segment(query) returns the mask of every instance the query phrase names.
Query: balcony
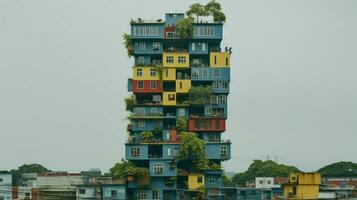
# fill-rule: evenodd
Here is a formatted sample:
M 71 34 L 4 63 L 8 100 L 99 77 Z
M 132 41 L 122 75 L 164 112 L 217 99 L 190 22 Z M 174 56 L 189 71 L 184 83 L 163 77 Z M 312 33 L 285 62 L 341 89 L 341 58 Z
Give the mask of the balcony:
M 177 175 L 176 168 L 176 164 L 171 160 L 151 160 L 149 166 L 150 164 L 150 176 L 156 177 L 175 176 Z
M 192 132 L 198 131 L 196 132 L 205 131 L 220 132 L 224 132 L 225 130 L 225 119 L 219 118 L 214 118 L 196 117 L 190 117 L 189 122 L 189 131 L 194 131 Z
M 221 23 L 194 23 L 193 26 L 193 39 L 209 39 L 222 40 L 222 33 L 223 24 Z
M 132 115 L 130 115 L 130 118 L 133 119 L 162 119 L 163 117 L 163 108 L 160 106 L 150 106 L 142 107 L 134 106 Z
M 134 54 L 139 55 L 143 55 L 141 56 L 148 55 L 152 55 L 154 54 L 158 55 L 162 54 L 163 50 L 163 45 L 162 41 L 157 40 L 155 41 L 150 41 L 139 40 L 134 42 L 133 41 Z
M 210 67 L 230 67 L 230 52 L 211 52 L 210 55 Z
M 163 55 L 163 67 L 180 68 L 188 68 L 189 66 L 189 53 L 185 52 L 164 52 Z
M 163 123 L 162 119 L 158 119 L 152 118 L 154 119 L 147 118 L 149 119 L 132 118 L 131 121 L 131 131 L 137 132 L 148 131 L 153 131 L 158 128 L 162 128 L 163 127 Z
M 132 20 L 131 23 L 131 35 L 133 40 L 140 39 L 163 39 L 164 37 L 164 22 L 162 21 L 156 20 L 144 20 L 139 18 L 138 20 Z
M 179 152 L 179 149 L 180 145 L 175 143 L 170 144 L 166 143 L 142 143 L 138 142 L 134 143 L 133 142 L 129 143 L 125 143 L 125 153 L 126 157 L 124 157 L 128 160 L 142 160 L 153 159 L 158 160 L 162 159 L 169 160 L 175 159 Z

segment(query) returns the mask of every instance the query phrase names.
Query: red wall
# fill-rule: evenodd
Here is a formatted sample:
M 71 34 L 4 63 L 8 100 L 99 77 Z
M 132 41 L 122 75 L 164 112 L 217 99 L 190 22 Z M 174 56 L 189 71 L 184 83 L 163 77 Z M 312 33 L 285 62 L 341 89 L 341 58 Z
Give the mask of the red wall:
M 136 93 L 158 93 L 162 92 L 162 86 L 159 80 L 155 80 L 156 84 L 156 89 L 152 89 L 150 88 L 150 84 L 151 80 L 142 80 L 144 87 L 145 88 L 139 89 L 138 88 L 138 82 L 140 81 L 136 80 L 133 80 L 132 84 L 133 88 L 133 92 Z
M 222 132 L 225 131 L 225 119 L 215 118 L 190 118 L 189 121 L 189 131 L 218 131 Z M 218 121 L 219 125 L 220 126 L 216 126 L 216 121 Z

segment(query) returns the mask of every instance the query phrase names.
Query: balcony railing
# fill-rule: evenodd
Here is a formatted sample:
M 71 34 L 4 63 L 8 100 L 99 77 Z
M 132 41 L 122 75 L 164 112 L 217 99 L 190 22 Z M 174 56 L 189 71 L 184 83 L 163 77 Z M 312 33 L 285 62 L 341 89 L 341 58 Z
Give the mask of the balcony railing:
M 137 19 L 131 19 L 130 23 L 132 24 L 139 23 L 156 23 L 160 24 L 164 23 L 164 20 L 160 19 L 145 19 L 139 18 Z

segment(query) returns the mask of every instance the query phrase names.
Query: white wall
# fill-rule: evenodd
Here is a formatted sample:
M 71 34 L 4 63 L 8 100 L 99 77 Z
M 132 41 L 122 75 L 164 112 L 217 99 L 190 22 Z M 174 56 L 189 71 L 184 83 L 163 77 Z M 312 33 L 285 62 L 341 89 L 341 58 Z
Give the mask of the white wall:
M 275 185 L 274 182 L 274 178 L 272 177 L 256 177 L 255 180 L 255 188 L 259 188 L 257 189 L 264 188 L 276 188 L 281 186 L 279 185 Z
M 63 175 L 65 176 L 38 176 L 37 179 L 37 187 L 57 187 L 68 188 L 72 186 L 72 185 L 76 185 L 83 184 L 83 180 L 81 176 L 80 175 L 76 176 L 69 176 Z
M 0 174 L 0 186 L 7 185 L 12 185 L 12 175 L 10 174 Z

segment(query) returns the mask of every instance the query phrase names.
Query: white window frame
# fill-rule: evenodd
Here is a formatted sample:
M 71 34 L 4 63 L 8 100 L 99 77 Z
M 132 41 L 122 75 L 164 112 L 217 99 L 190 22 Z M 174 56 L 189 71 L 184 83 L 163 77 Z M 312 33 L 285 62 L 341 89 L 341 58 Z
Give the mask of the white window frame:
M 216 95 L 212 95 L 211 98 L 211 104 L 218 104 L 219 100 L 218 101 L 218 96 Z
M 206 51 L 206 43 L 201 43 L 202 50 L 203 52 Z
M 178 116 L 183 117 L 184 117 L 186 112 L 185 108 L 178 108 Z
M 152 190 L 152 200 L 159 200 L 159 190 L 155 189 L 156 190 Z
M 141 89 L 144 89 L 145 86 L 144 86 L 144 82 L 143 81 L 137 81 L 137 88 L 141 90 Z M 141 84 L 143 84 L 141 85 Z M 142 86 L 142 87 L 141 87 Z
M 154 163 L 153 166 L 153 170 L 155 174 L 163 174 L 164 168 L 163 163 Z
M 135 114 L 138 115 L 145 115 L 145 108 L 143 107 L 136 107 L 135 110 Z
M 226 95 L 220 95 L 219 94 L 218 99 L 219 104 L 226 104 L 227 100 L 227 99 Z
M 160 45 L 161 47 L 160 42 L 153 42 L 153 50 L 155 51 L 159 51 L 160 49 Z
M 182 63 L 180 64 L 186 63 L 186 57 L 184 56 L 178 56 L 178 63 Z
M 228 150 L 227 146 L 221 146 L 220 149 L 220 156 L 223 157 L 227 157 L 228 155 Z
M 209 76 L 209 69 L 202 69 L 202 78 L 208 78 Z M 206 76 L 205 74 L 206 72 Z
M 145 47 L 145 42 L 140 42 L 139 45 L 139 50 L 145 50 L 146 46 Z
M 155 77 L 157 74 L 157 70 L 155 69 L 150 69 L 150 75 L 151 77 Z
M 197 68 L 192 68 L 192 77 L 195 78 L 199 78 L 199 76 L 200 72 L 199 74 L 200 70 Z
M 138 190 L 138 200 L 147 200 L 147 195 L 145 190 Z
M 195 44 L 196 43 L 192 42 L 192 51 L 195 51 Z
M 150 89 L 156 89 L 157 87 L 157 82 L 155 80 L 151 80 L 150 83 Z
M 206 115 L 210 115 L 212 111 L 212 108 L 210 107 L 205 107 L 205 113 Z
M 214 176 L 208 176 L 208 183 L 211 184 L 215 184 L 215 180 L 216 181 Z
M 157 107 L 153 107 L 150 109 L 150 113 L 154 114 L 158 113 L 158 111 Z
M 174 63 L 174 57 L 172 56 L 167 56 L 166 59 L 166 63 Z
M 143 75 L 143 69 L 142 68 L 138 68 L 137 70 L 136 68 L 136 73 L 138 77 L 142 77 Z
M 167 155 L 170 156 L 171 156 L 171 148 L 168 148 L 167 151 Z
M 131 151 L 130 152 L 132 157 L 140 157 L 141 155 L 141 148 L 139 147 L 131 147 Z
M 161 102 L 161 95 L 153 95 L 153 101 L 156 102 Z
M 138 64 L 140 64 L 144 65 L 145 61 L 145 57 L 143 56 L 139 56 L 138 59 Z

